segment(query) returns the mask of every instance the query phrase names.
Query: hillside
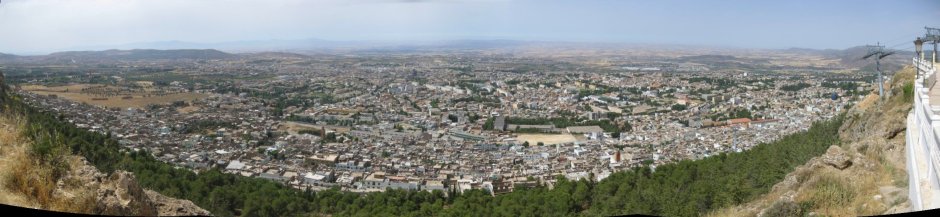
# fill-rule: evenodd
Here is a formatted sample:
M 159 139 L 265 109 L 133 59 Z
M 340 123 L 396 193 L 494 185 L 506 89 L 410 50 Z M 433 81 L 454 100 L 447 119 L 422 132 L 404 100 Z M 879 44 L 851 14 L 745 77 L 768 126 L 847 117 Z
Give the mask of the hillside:
M 875 61 L 872 59 L 862 59 L 862 57 L 867 54 L 868 50 L 867 46 L 856 46 L 840 50 L 832 49 L 821 50 L 798 48 L 791 48 L 782 51 L 798 54 L 819 55 L 829 58 L 838 59 L 840 64 L 846 67 L 852 68 L 856 68 L 862 71 L 872 71 L 875 67 Z M 887 49 L 896 52 L 895 54 L 882 59 L 882 70 L 886 72 L 891 72 L 899 70 L 903 67 L 910 64 L 910 59 L 914 56 L 914 52 L 903 50 L 895 50 Z
M 74 51 L 60 52 L 49 54 L 44 58 L 57 59 L 95 60 L 115 60 L 128 61 L 151 60 L 157 60 L 166 59 L 170 60 L 177 59 L 221 59 L 235 57 L 235 55 L 212 49 L 206 49 L 202 50 L 196 49 L 168 50 L 140 49 L 132 50 L 115 50 L 93 51 Z
M 68 51 L 52 53 L 47 55 L 19 56 L 0 53 L 0 63 L 14 63 L 19 64 L 26 63 L 41 64 L 45 65 L 52 64 L 93 63 L 126 62 L 149 61 L 166 61 L 189 60 L 217 60 L 239 58 L 239 55 L 227 53 L 212 49 L 192 49 L 170 50 L 139 49 L 129 50 L 112 50 L 94 51 Z
M 34 142 L 24 136 L 25 122 L 15 118 L 4 117 L 0 119 L 0 139 L 2 143 L 0 153 L 0 203 L 24 207 L 64 212 L 107 215 L 142 215 L 147 216 L 210 215 L 210 213 L 200 208 L 189 201 L 170 198 L 153 191 L 141 188 L 133 174 L 125 171 L 116 171 L 109 175 L 99 171 L 82 157 L 71 155 L 64 155 L 53 163 L 46 161 L 35 160 Z
M 872 93 L 848 111 L 846 119 L 838 132 L 843 144 L 831 146 L 824 155 L 814 158 L 787 175 L 782 182 L 777 183 L 770 192 L 750 202 L 712 212 L 709 216 L 801 216 L 812 213 L 828 216 L 847 216 L 874 215 L 904 212 L 909 210 L 907 191 L 908 181 L 905 162 L 905 137 L 904 133 L 906 116 L 912 105 L 913 93 L 909 86 L 913 80 L 913 68 L 909 66 L 898 71 L 888 85 L 890 97 L 882 103 L 878 102 L 878 96 Z
M 210 213 L 189 201 L 171 198 L 150 190 L 142 188 L 133 174 L 125 171 L 115 171 L 111 173 L 102 173 L 82 157 L 70 154 L 65 141 L 60 135 L 44 133 L 36 130 L 42 126 L 32 125 L 19 114 L 9 109 L 5 86 L 0 85 L 0 149 L 0 203 L 22 207 L 73 213 L 104 215 L 140 215 L 147 216 L 210 215 Z M 0 75 L 0 84 L 2 84 L 2 75 Z
M 10 54 L 2 53 L 0 53 L 0 60 L 11 59 L 17 58 L 18 56 Z

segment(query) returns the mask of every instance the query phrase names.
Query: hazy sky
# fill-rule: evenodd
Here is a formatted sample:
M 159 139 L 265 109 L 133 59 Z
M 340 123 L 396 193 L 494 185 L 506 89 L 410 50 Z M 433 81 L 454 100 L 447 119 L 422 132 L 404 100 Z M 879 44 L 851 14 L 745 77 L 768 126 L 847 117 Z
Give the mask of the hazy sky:
M 932 0 L 912 1 L 825 1 L 821 0 L 791 1 L 724 0 L 720 1 L 598 1 L 586 0 L 574 1 L 452 0 L 137 0 L 0 0 L 0 53 L 33 53 L 54 51 L 80 47 L 162 41 L 213 42 L 278 39 L 303 39 L 312 38 L 343 41 L 368 40 L 393 41 L 421 41 L 475 39 L 496 39 L 712 45 L 753 48 L 842 48 L 880 41 L 890 47 L 907 48 L 914 37 L 924 33 L 924 26 L 940 26 L 940 1 Z

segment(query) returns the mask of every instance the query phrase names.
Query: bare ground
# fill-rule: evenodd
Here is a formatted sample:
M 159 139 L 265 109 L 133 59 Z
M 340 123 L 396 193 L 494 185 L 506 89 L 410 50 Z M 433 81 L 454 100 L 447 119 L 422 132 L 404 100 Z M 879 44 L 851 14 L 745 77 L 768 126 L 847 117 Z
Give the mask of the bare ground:
M 526 141 L 533 145 L 539 143 L 537 142 L 542 142 L 547 145 L 574 142 L 579 141 L 576 137 L 570 134 L 518 134 L 517 137 L 519 141 Z
M 129 108 L 143 108 L 151 104 L 168 104 L 177 101 L 190 101 L 207 97 L 207 94 L 195 93 L 172 93 L 164 95 L 148 95 L 139 93 L 129 94 L 125 95 L 133 97 L 129 99 L 122 99 L 122 95 L 106 97 L 80 92 L 81 89 L 90 87 L 93 85 L 81 84 L 76 84 L 64 86 L 49 87 L 38 85 L 33 85 L 21 86 L 22 89 L 36 94 L 45 95 L 52 95 L 72 101 L 76 102 L 87 103 L 93 105 L 106 107 Z M 93 98 L 108 98 L 105 100 L 96 100 Z

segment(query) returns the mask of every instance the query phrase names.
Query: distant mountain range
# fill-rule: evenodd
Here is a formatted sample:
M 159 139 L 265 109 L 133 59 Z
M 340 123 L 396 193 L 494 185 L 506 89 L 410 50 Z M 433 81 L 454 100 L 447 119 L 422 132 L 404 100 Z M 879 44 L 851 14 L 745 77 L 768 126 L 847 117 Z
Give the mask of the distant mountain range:
M 265 40 L 237 41 L 213 43 L 203 43 L 179 41 L 167 41 L 136 43 L 106 46 L 100 46 L 78 47 L 71 50 L 135 49 L 161 49 L 165 50 L 176 49 L 216 49 L 229 52 L 254 52 L 277 51 L 298 51 L 333 50 L 337 49 L 344 50 L 403 50 L 448 48 L 453 49 L 495 48 L 534 43 L 526 41 L 502 40 L 464 40 L 421 42 L 399 42 L 377 41 L 336 41 L 316 39 L 298 39 L 296 40 Z
M 116 47 L 120 49 L 112 49 L 97 51 L 73 51 L 57 52 L 46 55 L 24 56 L 0 53 L 0 62 L 31 62 L 60 63 L 98 61 L 126 61 L 204 59 L 223 59 L 247 57 L 268 58 L 309 58 L 306 54 L 360 52 L 372 53 L 397 52 L 455 51 L 494 50 L 504 49 L 508 51 L 517 50 L 530 50 L 534 52 L 546 51 L 540 49 L 548 47 L 629 50 L 635 49 L 648 50 L 679 50 L 683 49 L 706 50 L 705 55 L 700 55 L 681 57 L 677 60 L 686 60 L 690 58 L 721 62 L 733 62 L 737 58 L 735 52 L 726 52 L 735 49 L 666 45 L 640 45 L 566 42 L 547 42 L 504 40 L 465 40 L 409 43 L 367 42 L 342 42 L 313 39 L 304 40 L 284 40 L 250 41 L 215 43 L 210 44 L 175 41 L 131 44 Z M 874 61 L 861 59 L 869 51 L 863 45 L 842 50 L 795 48 L 766 51 L 818 56 L 839 60 L 843 66 L 868 70 L 874 67 Z M 884 70 L 893 70 L 907 64 L 914 53 L 910 51 L 896 51 L 897 53 L 882 60 Z M 122 49 L 127 48 L 145 47 L 157 49 Z
M 834 58 L 839 59 L 841 64 L 848 67 L 854 67 L 866 70 L 873 70 L 875 66 L 874 58 L 862 59 L 868 52 L 868 48 L 865 46 L 855 46 L 843 50 L 829 49 L 820 49 L 792 48 L 783 50 L 781 51 L 799 54 L 818 55 L 829 58 Z M 898 50 L 889 49 L 885 51 L 892 51 L 896 53 L 885 58 L 881 59 L 883 71 L 894 71 L 906 65 L 910 64 L 911 59 L 916 53 L 912 51 Z
M 6 54 L 0 54 L 0 62 L 32 62 L 55 63 L 82 62 L 90 61 L 94 62 L 121 61 L 140 61 L 163 60 L 182 60 L 189 59 L 194 60 L 225 59 L 238 57 L 239 55 L 224 52 L 212 49 L 190 49 L 168 50 L 144 49 L 122 50 L 111 49 L 102 51 L 69 51 L 52 53 L 47 55 L 21 56 Z
M 212 49 L 232 53 L 284 52 L 308 54 L 329 53 L 337 51 L 348 51 L 367 52 L 371 51 L 386 52 L 392 51 L 399 52 L 437 50 L 445 50 L 460 51 L 485 49 L 546 47 L 618 49 L 638 49 L 691 50 L 716 51 L 723 51 L 712 54 L 719 54 L 727 51 L 744 50 L 775 50 L 773 49 L 755 49 L 708 46 L 667 44 L 603 43 L 577 42 L 542 41 L 502 40 L 478 39 L 468 40 L 412 41 L 338 41 L 309 38 L 307 39 L 275 40 L 249 40 L 207 43 L 180 41 L 176 40 L 109 45 L 102 45 L 75 47 L 64 50 L 77 51 L 157 49 L 155 50 L 197 50 Z M 843 50 L 829 49 L 813 49 L 801 48 L 777 49 L 777 51 L 825 55 L 829 56 L 850 55 L 866 51 L 865 47 L 861 46 Z M 0 58 L 12 58 L 6 57 L 0 52 Z
M 384 52 L 393 51 L 400 52 L 434 50 L 451 50 L 455 51 L 468 50 L 532 47 L 570 47 L 593 48 L 613 48 L 618 49 L 643 48 L 648 49 L 657 48 L 675 50 L 689 49 L 694 50 L 749 50 L 730 48 L 688 45 L 652 44 L 598 43 L 506 40 L 452 40 L 430 41 L 337 41 L 312 38 L 308 39 L 282 40 L 252 40 L 209 43 L 204 43 L 180 41 L 166 41 L 135 43 L 118 45 L 79 47 L 68 50 L 105 50 L 114 49 L 123 50 L 146 49 L 172 50 L 183 49 L 213 49 L 233 53 L 278 52 L 303 53 L 328 53 L 336 51 L 377 51 Z M 837 56 L 849 58 L 868 51 L 863 45 L 842 50 L 832 49 L 813 49 L 801 48 L 779 49 L 778 51 L 821 55 L 829 57 Z M 909 51 L 905 51 L 898 54 L 905 55 L 914 53 Z
M 109 60 L 137 61 L 138 60 L 165 59 L 222 59 L 235 57 L 236 55 L 212 49 L 190 49 L 168 50 L 145 49 L 121 50 L 112 49 L 101 51 L 74 51 L 58 52 L 46 55 L 47 58 L 60 59 L 67 59 L 86 60 L 90 59 Z
M 212 43 L 203 43 L 179 41 L 168 41 L 152 42 L 136 43 L 112 46 L 108 46 L 108 48 L 119 49 L 137 49 L 141 48 L 160 49 L 215 49 L 233 52 L 279 51 L 294 50 L 316 49 L 346 47 L 367 45 L 370 43 L 356 42 L 331 41 L 316 39 L 301 39 L 299 40 L 265 40 L 239 41 Z M 90 50 L 99 50 L 99 48 Z
M 10 54 L 2 53 L 0 53 L 0 59 L 10 59 L 18 57 L 18 56 Z
M 539 45 L 544 44 L 563 45 L 572 43 L 560 42 L 520 41 L 514 40 L 456 40 L 434 41 L 337 41 L 317 39 L 297 39 L 295 40 L 254 40 L 207 43 L 180 41 L 163 41 L 108 45 L 96 45 L 75 47 L 64 49 L 70 51 L 132 50 L 148 50 L 152 49 L 161 50 L 194 50 L 213 49 L 231 53 L 283 52 L 300 53 L 330 53 L 338 51 L 363 51 L 367 52 L 374 51 L 384 52 L 391 51 L 405 52 L 412 51 L 450 49 L 455 50 L 505 48 L 524 45 Z M 32 55 L 41 55 L 33 53 Z
M 790 48 L 783 51 L 798 53 L 817 54 L 825 56 L 834 57 L 839 57 L 846 60 L 861 60 L 860 58 L 867 54 L 868 50 L 867 46 L 856 46 L 841 50 L 833 49 L 818 49 L 796 48 Z M 893 57 L 897 58 L 904 57 L 904 58 L 913 57 L 914 53 L 913 51 L 899 50 L 886 49 L 886 51 L 892 51 L 896 53 L 888 58 Z
M 858 67 L 863 69 L 873 69 L 875 65 L 874 58 L 862 59 L 868 52 L 868 48 L 864 46 L 851 47 L 840 52 L 833 52 L 828 55 L 840 58 L 842 64 L 851 67 Z M 911 59 L 916 53 L 912 51 L 890 50 L 896 53 L 882 59 L 882 67 L 883 71 L 892 72 L 898 70 L 903 66 L 911 64 Z

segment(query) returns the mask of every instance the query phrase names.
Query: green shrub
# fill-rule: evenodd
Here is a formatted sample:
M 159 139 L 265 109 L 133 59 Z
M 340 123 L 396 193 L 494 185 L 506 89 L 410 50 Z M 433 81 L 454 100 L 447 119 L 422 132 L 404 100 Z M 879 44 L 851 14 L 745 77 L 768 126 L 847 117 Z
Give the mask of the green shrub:
M 831 175 L 821 176 L 814 184 L 811 199 L 814 204 L 821 208 L 846 206 L 855 196 L 856 192 L 851 185 L 844 180 Z
M 913 82 L 906 82 L 902 88 L 904 96 L 905 101 L 912 101 L 914 95 Z
M 770 207 L 765 211 L 763 216 L 768 217 L 782 217 L 803 216 L 803 211 L 800 205 L 792 201 L 786 200 L 788 201 L 777 201 Z

